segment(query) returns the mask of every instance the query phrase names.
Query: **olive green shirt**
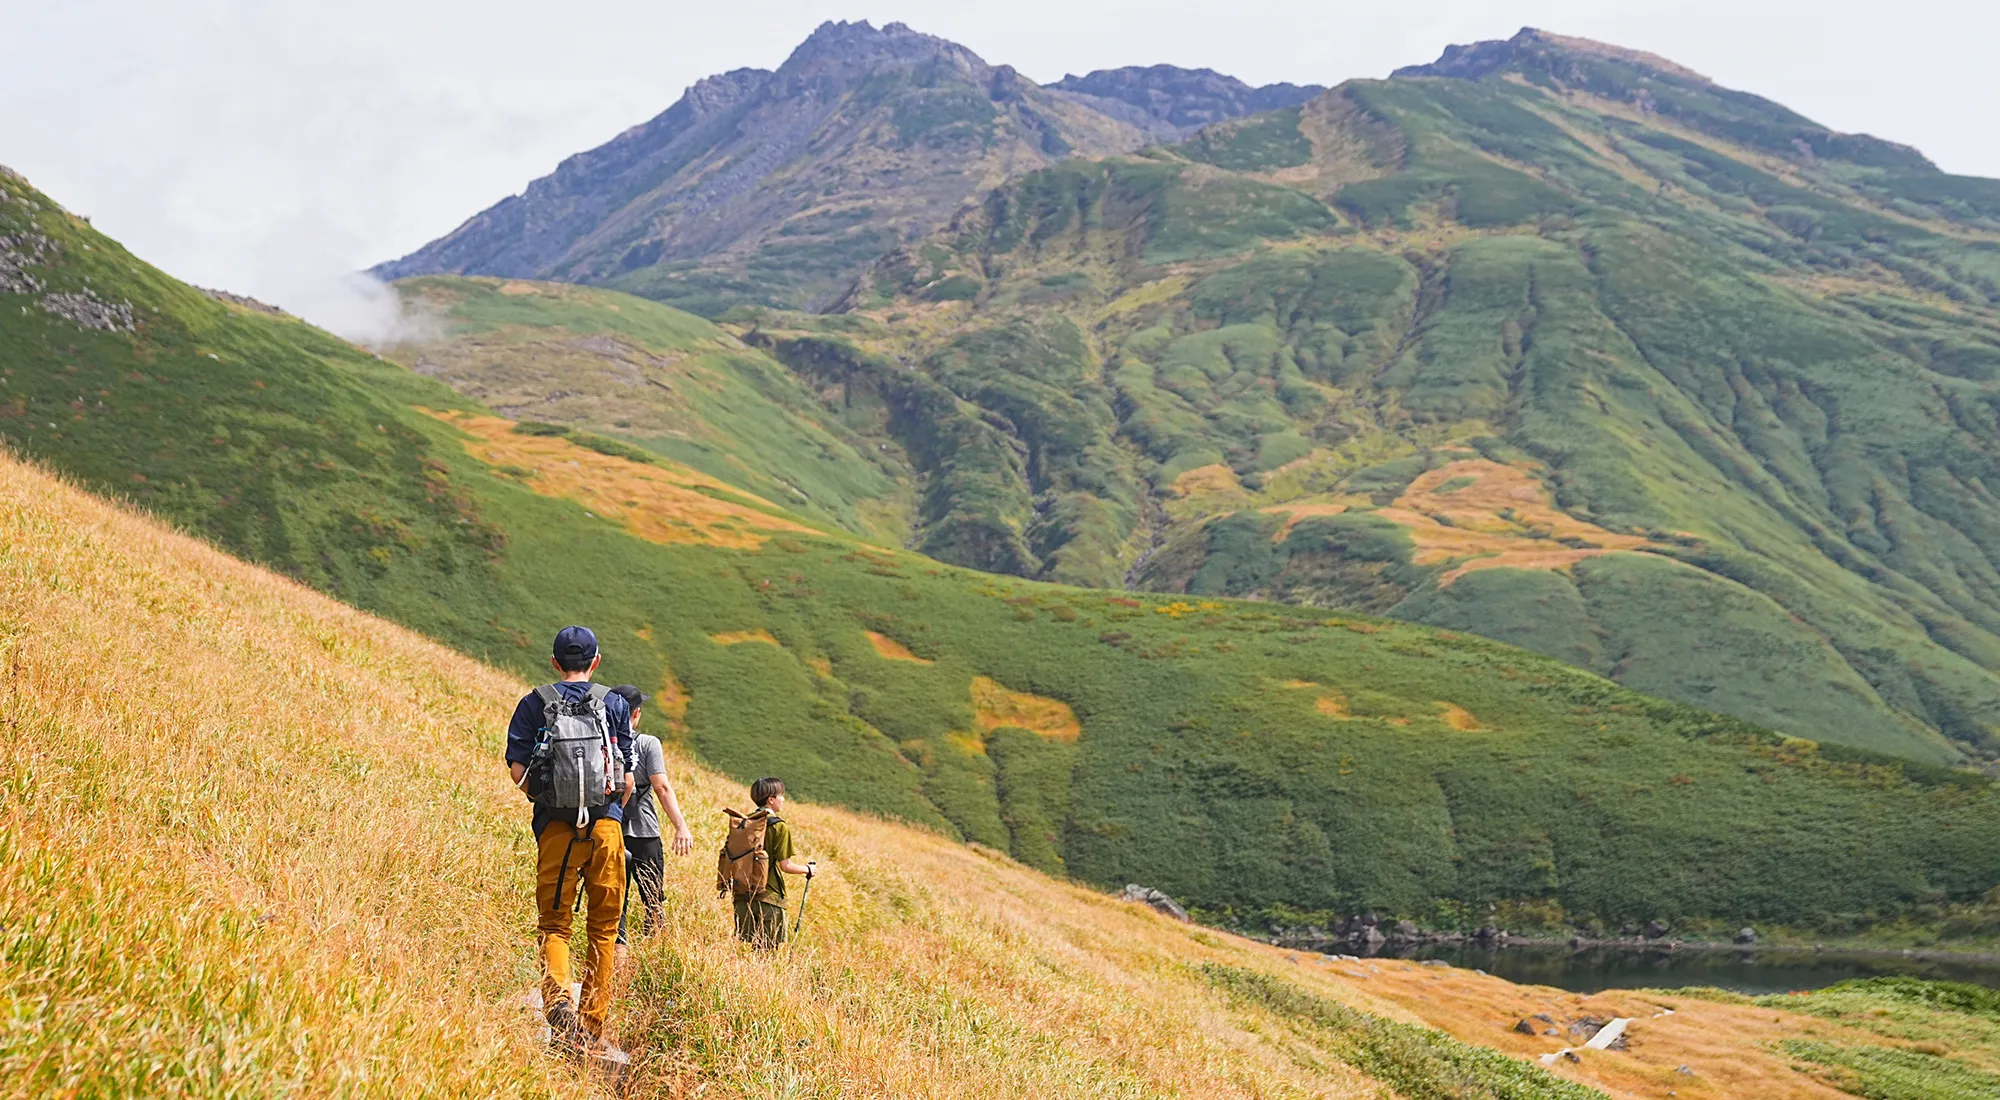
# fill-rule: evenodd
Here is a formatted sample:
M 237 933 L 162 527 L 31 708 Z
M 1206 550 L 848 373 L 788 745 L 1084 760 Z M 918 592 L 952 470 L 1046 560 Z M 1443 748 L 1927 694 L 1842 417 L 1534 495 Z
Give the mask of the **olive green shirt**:
M 795 858 L 795 849 L 793 839 L 788 825 L 781 819 L 775 819 L 767 826 L 764 842 L 764 849 L 769 858 L 768 884 L 766 890 L 757 900 L 769 904 L 786 905 L 786 880 L 779 863 Z

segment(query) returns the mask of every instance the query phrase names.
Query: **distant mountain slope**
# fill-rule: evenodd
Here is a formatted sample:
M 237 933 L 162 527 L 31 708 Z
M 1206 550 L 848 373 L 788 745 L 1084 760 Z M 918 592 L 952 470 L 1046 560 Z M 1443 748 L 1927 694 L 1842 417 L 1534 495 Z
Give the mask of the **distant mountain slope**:
M 1912 149 L 1865 136 L 1836 134 L 1780 107 L 1631 51 L 1530 31 L 1386 81 L 1353 81 L 1299 106 L 1214 125 L 1167 151 L 1052 167 L 996 190 L 948 230 L 877 263 L 847 299 L 840 332 L 810 317 L 767 315 L 754 336 L 813 376 L 835 358 L 915 364 L 1004 438 L 930 457 L 935 469 L 975 463 L 986 476 L 926 501 L 926 523 L 977 522 L 985 537 L 933 550 L 949 560 L 1031 576 L 1363 608 L 1518 642 L 1651 691 L 1806 735 L 1934 759 L 2000 757 L 2000 215 L 2000 182 L 1943 175 Z
M 546 638 L 567 622 L 592 624 L 606 647 L 605 677 L 656 690 L 651 719 L 669 740 L 736 778 L 779 772 L 803 796 L 903 818 L 1101 886 L 1146 881 L 1213 912 L 1372 910 L 1450 924 L 1478 921 L 1496 904 L 1536 921 L 1747 920 L 1850 929 L 1901 916 L 1927 920 L 2000 884 L 2000 795 L 1986 778 L 1797 739 L 1633 692 L 1544 656 L 1435 628 L 1256 602 L 1088 591 L 978 573 L 866 542 L 681 463 L 596 434 L 508 420 L 430 379 L 347 347 L 295 321 L 220 305 L 147 267 L 16 179 L 0 178 L 8 287 L 0 293 L 7 446 L 105 493 L 131 494 L 194 532 L 525 676 L 546 668 Z M 494 284 L 471 284 L 495 296 L 466 315 L 509 308 Z M 545 322 L 563 315 L 560 295 L 536 306 Z
M 1161 136 L 1180 136 L 1190 123 L 1238 114 L 1302 92 L 1285 86 L 1257 90 L 1206 72 L 1139 70 L 1134 78 L 1097 73 L 1083 82 L 1128 97 L 1145 87 L 1147 108 L 1038 86 L 1009 67 L 990 65 L 965 48 L 894 23 L 879 29 L 859 23 L 825 23 L 774 72 L 743 68 L 702 80 L 664 113 L 594 150 L 571 157 L 550 174 L 410 256 L 377 266 L 375 273 L 390 280 L 420 274 L 469 274 L 603 284 L 711 315 L 734 301 L 819 307 L 839 294 L 860 269 L 890 247 L 942 225 L 963 203 L 990 187 L 1065 157 L 1129 151 Z
M 558 424 L 624 439 L 808 516 L 855 532 L 899 543 L 908 529 L 912 479 L 906 460 L 850 429 L 784 368 L 707 321 L 650 301 L 601 288 L 434 275 L 405 281 L 399 286 L 406 306 L 425 320 L 421 334 L 385 351 L 388 356 L 515 420 Z

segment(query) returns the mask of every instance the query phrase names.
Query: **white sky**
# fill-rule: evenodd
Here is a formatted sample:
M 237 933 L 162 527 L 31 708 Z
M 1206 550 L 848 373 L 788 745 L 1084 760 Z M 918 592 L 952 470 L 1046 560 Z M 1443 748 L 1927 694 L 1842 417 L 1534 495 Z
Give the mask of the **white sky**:
M 0 0 L 8 40 L 0 64 L 0 160 L 146 258 L 185 280 L 272 299 L 335 329 L 365 330 L 372 306 L 341 275 L 414 249 L 577 153 L 663 110 L 695 79 L 733 67 L 774 67 L 823 19 L 901 20 L 1045 82 L 1097 68 L 1162 62 L 1215 69 L 1251 82 L 1333 83 L 1433 59 L 1445 44 L 1508 36 L 1525 24 L 1654 51 L 1722 82 L 1775 99 L 1826 125 L 1914 144 L 1949 171 L 2000 177 L 1999 4 L 1909 0 L 1890 6 L 1843 0 L 1434 0 L 1420 5 L 1334 0 L 1022 0 L 993 4 L 868 0 L 652 0 L 344 0 L 337 4 L 273 0 Z

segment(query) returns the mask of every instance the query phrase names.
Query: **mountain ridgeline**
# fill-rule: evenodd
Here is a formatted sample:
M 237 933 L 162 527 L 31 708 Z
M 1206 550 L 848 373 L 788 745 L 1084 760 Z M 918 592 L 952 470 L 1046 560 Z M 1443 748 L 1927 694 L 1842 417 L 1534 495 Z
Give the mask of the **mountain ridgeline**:
M 775 71 L 741 69 L 705 79 L 659 116 L 598 148 L 567 159 L 552 173 L 414 254 L 375 268 L 386 279 L 423 274 L 465 274 L 565 280 L 615 287 L 705 314 L 742 302 L 819 307 L 834 298 L 882 251 L 942 226 L 962 204 L 995 185 L 1072 155 L 1104 155 L 1183 135 L 1202 124 L 1302 100 L 1320 89 L 1284 85 L 1255 89 L 1217 73 L 1160 67 L 1102 72 L 1042 87 L 1007 66 L 991 66 L 964 47 L 892 23 L 880 29 L 861 23 L 825 23 Z

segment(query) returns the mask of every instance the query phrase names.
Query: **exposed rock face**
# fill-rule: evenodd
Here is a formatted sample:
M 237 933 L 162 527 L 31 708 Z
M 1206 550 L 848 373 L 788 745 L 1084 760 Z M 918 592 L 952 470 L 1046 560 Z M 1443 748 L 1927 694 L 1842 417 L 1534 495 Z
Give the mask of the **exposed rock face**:
M 736 300 L 818 308 L 833 300 L 867 264 L 894 246 L 945 224 L 973 195 L 1068 156 L 1121 153 L 1212 120 L 1301 101 L 1317 89 L 1276 85 L 1258 90 L 1218 74 L 1161 67 L 1071 78 L 1119 94 L 1107 97 L 1038 86 L 1008 66 L 992 66 L 968 49 L 899 24 L 829 23 L 822 25 L 776 70 L 740 69 L 703 79 L 664 113 L 560 164 L 556 170 L 415 253 L 372 269 L 385 280 L 434 272 L 605 284 L 709 314 Z
M 1325 90 L 1321 86 L 1280 83 L 1257 87 L 1209 69 L 1186 69 L 1168 65 L 1097 70 L 1084 76 L 1068 75 L 1046 88 L 1077 95 L 1097 109 L 1130 122 L 1162 140 L 1182 137 L 1206 125 L 1268 110 L 1296 106 Z
M 54 242 L 44 235 L 31 231 L 14 234 L 0 234 L 0 292 L 22 294 L 39 293 L 45 284 L 29 269 L 40 265 L 57 247 Z M 5 199 L 6 193 L 0 190 L 0 199 Z
M 291 316 L 285 310 L 248 296 L 237 294 L 224 290 L 202 287 L 195 287 L 204 295 L 216 301 L 276 316 Z
M 136 320 L 131 303 L 122 301 L 117 303 L 107 302 L 86 290 L 77 292 L 52 293 L 44 295 L 38 303 L 43 310 L 68 320 L 83 328 L 119 332 L 136 332 Z
M 383 278 L 442 272 L 604 283 L 698 308 L 715 297 L 742 297 L 814 306 L 833 296 L 857 269 L 901 240 L 941 224 L 979 189 L 1073 153 L 1098 154 L 1132 149 L 1147 140 L 1143 130 L 1041 88 L 1006 66 L 991 66 L 966 48 L 893 23 L 879 29 L 859 23 L 825 23 L 776 71 L 741 69 L 701 80 L 667 111 L 602 146 L 566 159 L 555 171 L 413 255 L 375 268 Z
M 1162 891 L 1137 884 L 1128 884 L 1121 895 L 1124 900 L 1143 903 L 1163 914 L 1181 921 L 1187 921 L 1191 919 L 1186 911 L 1171 897 Z

